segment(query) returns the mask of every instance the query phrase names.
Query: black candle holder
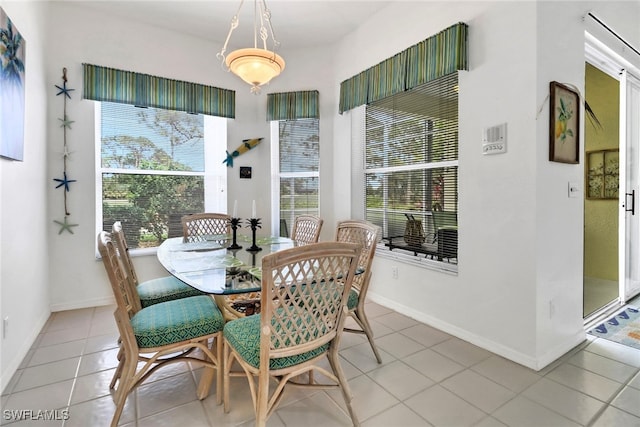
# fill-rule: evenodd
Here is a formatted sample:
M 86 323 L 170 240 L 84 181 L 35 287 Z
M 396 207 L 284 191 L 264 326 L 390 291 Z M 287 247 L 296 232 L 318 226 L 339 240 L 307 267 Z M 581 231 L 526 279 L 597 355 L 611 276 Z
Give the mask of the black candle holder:
M 257 228 L 261 228 L 260 221 L 262 221 L 258 218 L 252 218 L 248 220 L 249 224 L 247 225 L 250 227 L 252 231 L 252 246 L 248 248 L 247 247 L 247 251 L 258 251 L 262 250 L 262 248 L 256 245 L 256 230 Z
M 230 218 L 229 221 L 231 225 L 232 231 L 232 243 L 229 247 L 228 249 L 235 250 L 240 249 L 243 247 L 239 245 L 238 245 L 236 240 L 237 236 L 237 229 L 240 225 L 241 219 L 239 218 Z

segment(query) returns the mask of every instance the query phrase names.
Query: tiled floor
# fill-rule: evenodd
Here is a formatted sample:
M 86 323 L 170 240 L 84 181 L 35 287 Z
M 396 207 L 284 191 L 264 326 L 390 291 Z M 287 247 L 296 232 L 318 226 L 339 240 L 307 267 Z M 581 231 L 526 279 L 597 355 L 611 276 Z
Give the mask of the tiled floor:
M 345 333 L 341 347 L 342 362 L 354 396 L 353 405 L 363 427 L 424 426 L 640 426 L 640 351 L 604 340 L 592 338 L 541 372 L 535 372 L 371 302 L 368 308 L 384 363 L 378 366 L 368 345 L 362 336 Z M 116 363 L 116 333 L 111 307 L 97 307 L 53 314 L 2 397 L 2 424 L 16 426 L 108 426 L 115 406 L 107 388 Z M 231 412 L 227 415 L 216 403 L 213 393 L 203 401 L 196 400 L 196 383 L 199 373 L 183 365 L 174 365 L 158 372 L 129 397 L 121 423 L 127 426 L 252 426 L 254 420 L 245 379 L 233 378 Z M 290 391 L 269 421 L 268 426 L 351 426 L 338 390 L 314 393 Z M 65 421 L 8 421 L 7 411 L 21 409 L 34 411 L 59 409 L 58 418 L 69 418 Z

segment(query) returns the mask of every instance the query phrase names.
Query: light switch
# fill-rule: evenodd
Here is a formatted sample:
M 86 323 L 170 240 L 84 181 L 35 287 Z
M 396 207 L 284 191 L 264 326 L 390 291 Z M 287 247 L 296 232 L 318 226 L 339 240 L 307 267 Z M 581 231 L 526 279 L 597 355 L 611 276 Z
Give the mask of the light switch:
M 571 198 L 577 198 L 580 192 L 579 184 L 574 182 L 569 182 L 568 185 L 568 197 Z

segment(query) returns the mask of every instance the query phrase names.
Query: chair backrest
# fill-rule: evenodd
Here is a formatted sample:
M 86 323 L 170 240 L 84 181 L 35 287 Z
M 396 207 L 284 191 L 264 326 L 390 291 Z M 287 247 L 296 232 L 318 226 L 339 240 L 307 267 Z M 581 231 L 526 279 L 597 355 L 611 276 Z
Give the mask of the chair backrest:
M 359 293 L 362 299 L 365 297 L 371 275 L 371 268 L 379 236 L 380 230 L 378 226 L 367 221 L 355 220 L 346 220 L 338 222 L 335 241 L 344 242 L 357 243 L 363 247 L 358 264 L 365 272 L 354 277 L 353 286 Z
M 223 235 L 227 235 L 231 233 L 230 215 L 219 213 L 198 213 L 183 216 L 182 219 L 183 234 L 185 242 L 195 242 L 209 240 L 212 236 Z
M 134 287 L 138 285 L 138 280 L 132 260 L 129 253 L 129 249 L 123 229 L 120 221 L 116 221 L 112 226 L 111 238 L 115 245 L 119 253 L 120 259 L 126 275 L 129 279 Z
M 318 243 L 319 238 L 323 223 L 323 220 L 317 216 L 311 215 L 300 215 L 295 218 L 294 225 L 292 230 L 291 239 L 299 242 L 308 243 Z
M 261 317 L 260 369 L 268 372 L 270 359 L 293 356 L 318 348 L 336 338 L 343 327 L 344 317 L 348 295 L 357 265 L 361 247 L 356 244 L 333 242 L 323 242 L 296 247 L 266 255 L 262 260 Z
M 108 276 L 117 305 L 119 310 L 125 311 L 130 318 L 141 309 L 140 300 L 136 290 L 127 276 L 119 251 L 112 239 L 111 234 L 102 230 L 97 237 L 98 249 Z

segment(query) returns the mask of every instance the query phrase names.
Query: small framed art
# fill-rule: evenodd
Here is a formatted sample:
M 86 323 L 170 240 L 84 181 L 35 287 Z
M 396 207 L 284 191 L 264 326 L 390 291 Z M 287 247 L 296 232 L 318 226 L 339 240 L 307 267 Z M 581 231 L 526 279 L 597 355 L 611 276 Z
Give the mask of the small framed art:
M 550 84 L 550 118 L 549 135 L 550 141 L 549 160 L 556 162 L 575 164 L 579 163 L 579 124 L 580 102 L 579 96 L 577 92 L 565 85 L 552 81 Z
M 245 179 L 251 179 L 252 177 L 252 169 L 251 167 L 241 166 L 239 172 L 239 174 L 240 178 Z

